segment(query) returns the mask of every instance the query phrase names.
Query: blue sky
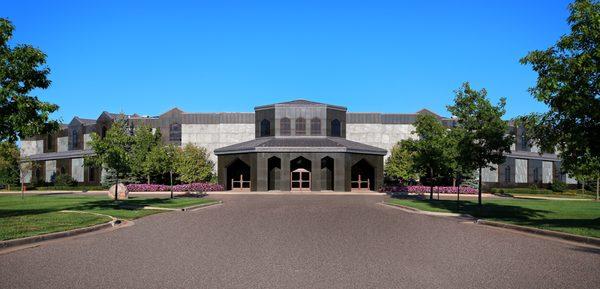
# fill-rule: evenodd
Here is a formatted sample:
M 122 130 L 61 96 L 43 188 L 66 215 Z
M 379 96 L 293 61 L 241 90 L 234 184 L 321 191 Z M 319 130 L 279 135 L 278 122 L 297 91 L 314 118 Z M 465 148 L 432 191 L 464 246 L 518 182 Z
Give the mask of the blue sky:
M 28 43 L 40 48 L 47 54 L 53 83 L 49 89 L 35 93 L 41 98 L 59 105 L 61 110 L 53 116 L 68 123 L 74 115 L 94 119 L 103 111 L 158 115 L 173 107 L 192 112 L 252 111 L 253 106 L 300 98 L 346 106 L 353 112 L 388 112 L 409 113 L 425 108 L 447 116 L 445 107 L 453 100 L 453 91 L 467 80 L 476 88 L 486 87 L 493 102 L 502 96 L 507 97 L 507 117 L 545 110 L 545 106 L 534 100 L 526 90 L 535 83 L 536 75 L 529 67 L 519 64 L 518 60 L 531 50 L 547 48 L 570 29 L 566 23 L 568 1 L 248 1 L 20 1 L 3 1 L 0 17 L 8 17 L 16 27 L 12 43 Z

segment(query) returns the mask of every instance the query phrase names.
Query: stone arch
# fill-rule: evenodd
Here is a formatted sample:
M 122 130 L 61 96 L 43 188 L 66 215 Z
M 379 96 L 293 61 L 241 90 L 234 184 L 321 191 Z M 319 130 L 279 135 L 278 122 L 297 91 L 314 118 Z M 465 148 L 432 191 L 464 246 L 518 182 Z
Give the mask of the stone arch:
M 369 162 L 364 159 L 361 159 L 355 164 L 351 167 L 351 190 L 374 190 L 375 186 L 375 168 Z
M 328 156 L 321 158 L 321 189 L 324 190 L 334 190 L 334 159 Z
M 277 157 L 274 156 L 268 159 L 268 190 L 281 190 L 281 159 Z
M 227 180 L 227 190 L 250 190 L 251 186 L 250 180 L 251 174 L 250 166 L 240 159 L 237 158 L 229 164 L 226 169 Z

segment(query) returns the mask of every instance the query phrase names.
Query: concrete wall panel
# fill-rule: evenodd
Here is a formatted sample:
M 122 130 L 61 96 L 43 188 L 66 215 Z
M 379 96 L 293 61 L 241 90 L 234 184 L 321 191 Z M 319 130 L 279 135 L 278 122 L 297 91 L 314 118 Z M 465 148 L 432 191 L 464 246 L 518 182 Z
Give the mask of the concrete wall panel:
M 83 158 L 74 158 L 76 159 L 72 159 L 71 174 L 72 178 L 76 181 L 79 182 L 83 182 L 84 180 L 84 165 L 83 167 L 84 162 Z
M 52 181 L 52 177 L 56 172 L 56 160 L 48 160 L 50 161 L 46 161 L 45 168 L 46 172 L 45 173 L 46 179 L 45 177 L 46 182 L 50 182 Z
M 543 161 L 542 164 L 542 183 L 546 184 L 554 182 L 553 181 L 553 162 L 547 161 Z
M 527 183 L 528 176 L 527 169 L 527 160 L 525 159 L 515 159 L 515 183 Z

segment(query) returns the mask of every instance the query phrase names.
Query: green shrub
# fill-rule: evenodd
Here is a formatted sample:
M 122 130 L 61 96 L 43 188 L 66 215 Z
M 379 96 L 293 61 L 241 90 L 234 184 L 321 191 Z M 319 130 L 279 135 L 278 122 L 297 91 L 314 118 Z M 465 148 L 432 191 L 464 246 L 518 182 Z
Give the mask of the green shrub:
M 70 176 L 66 174 L 58 174 L 54 179 L 54 186 L 61 187 L 76 186 L 77 184 L 77 182 Z
M 552 182 L 551 189 L 554 192 L 563 192 L 567 189 L 567 185 L 565 182 L 559 181 L 557 181 L 553 183 Z

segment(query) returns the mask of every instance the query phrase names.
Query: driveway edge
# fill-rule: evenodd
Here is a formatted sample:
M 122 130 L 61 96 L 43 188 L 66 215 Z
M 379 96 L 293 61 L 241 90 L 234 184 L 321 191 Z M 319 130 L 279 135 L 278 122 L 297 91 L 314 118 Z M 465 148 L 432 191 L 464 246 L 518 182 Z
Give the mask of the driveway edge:
M 576 235 L 567 233 L 542 229 L 524 226 L 501 222 L 485 220 L 486 219 L 479 219 L 467 214 L 448 213 L 440 212 L 432 212 L 420 210 L 412 207 L 401 205 L 382 202 L 379 204 L 397 208 L 410 213 L 414 213 L 426 215 L 446 217 L 454 217 L 465 218 L 473 220 L 475 224 L 496 227 L 518 231 L 532 234 L 545 236 L 590 245 L 600 246 L 600 238 Z
M 122 223 L 122 221 L 118 219 L 113 218 L 111 221 L 87 227 L 70 230 L 61 232 L 57 232 L 27 237 L 3 241 L 0 241 L 0 250 L 1 250 L 17 246 L 27 245 L 44 241 L 52 240 L 74 236 L 105 229 L 113 227 L 118 225 Z

